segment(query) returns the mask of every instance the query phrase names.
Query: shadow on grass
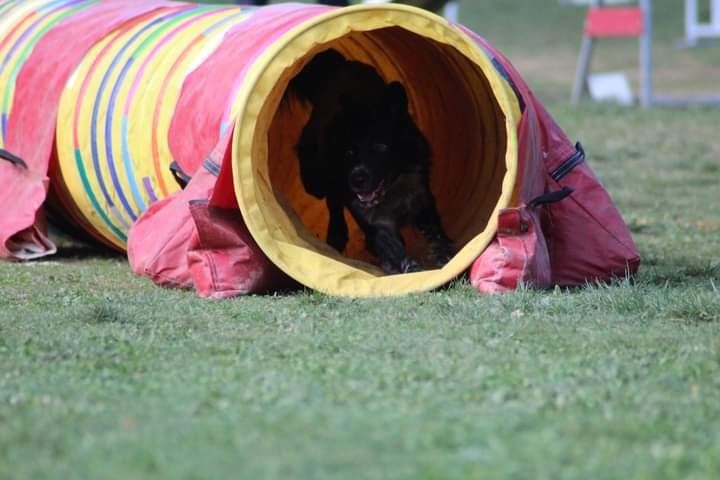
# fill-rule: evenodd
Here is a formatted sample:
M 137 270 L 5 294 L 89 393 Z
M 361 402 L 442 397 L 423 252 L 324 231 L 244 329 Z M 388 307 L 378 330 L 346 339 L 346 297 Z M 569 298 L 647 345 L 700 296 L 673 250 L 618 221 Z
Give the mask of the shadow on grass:
M 60 261 L 82 260 L 93 259 L 125 259 L 127 254 L 100 245 L 96 245 L 75 243 L 68 245 L 59 245 L 58 250 L 53 258 Z
M 57 252 L 52 258 L 59 261 L 68 260 L 105 259 L 118 259 L 127 257 L 125 253 L 107 246 L 96 239 L 73 224 L 56 219 L 55 223 L 49 223 L 49 234 L 50 238 L 57 247 Z

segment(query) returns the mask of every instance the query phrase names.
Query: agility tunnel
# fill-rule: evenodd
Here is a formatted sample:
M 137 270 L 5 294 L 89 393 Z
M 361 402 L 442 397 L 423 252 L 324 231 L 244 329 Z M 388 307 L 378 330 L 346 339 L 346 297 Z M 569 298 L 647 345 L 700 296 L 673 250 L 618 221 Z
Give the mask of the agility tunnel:
M 204 295 L 218 297 L 269 289 L 285 275 L 312 289 L 343 296 L 397 295 L 436 288 L 469 271 L 472 283 L 481 291 L 513 289 L 520 283 L 570 285 L 634 272 L 640 259 L 618 212 L 584 161 L 584 153 L 567 139 L 506 59 L 482 38 L 464 28 L 417 8 L 390 4 L 333 8 L 320 5 L 288 4 L 254 7 L 129 0 L 0 0 L 0 66 L 1 116 L 0 147 L 25 161 L 26 166 L 0 161 L 0 177 L 14 186 L 0 194 L 19 206 L 0 215 L 0 253 L 7 258 L 31 258 L 54 252 L 44 232 L 45 211 L 115 249 L 128 250 L 133 270 L 161 284 L 196 288 Z M 332 47 L 350 59 L 373 65 L 386 82 L 400 81 L 407 89 L 412 116 L 433 147 L 431 185 L 443 224 L 458 253 L 443 267 L 410 274 L 384 275 L 365 248 L 363 235 L 348 215 L 351 242 L 341 255 L 325 243 L 326 205 L 303 191 L 294 147 L 311 108 L 285 95 L 288 83 L 315 54 Z M 426 247 L 419 236 L 407 231 L 403 236 L 410 253 L 421 258 Z M 179 174 L 193 178 L 182 192 L 175 177 Z

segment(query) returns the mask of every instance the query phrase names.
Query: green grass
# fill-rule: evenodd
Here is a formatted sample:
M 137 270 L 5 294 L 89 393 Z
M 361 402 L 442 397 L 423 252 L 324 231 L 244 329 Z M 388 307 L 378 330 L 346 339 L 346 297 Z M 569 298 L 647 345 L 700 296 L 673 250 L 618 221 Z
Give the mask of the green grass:
M 49 261 L 24 264 L 0 264 L 0 479 L 86 478 L 121 479 L 261 478 L 282 479 L 712 479 L 720 477 L 720 218 L 718 211 L 720 173 L 719 110 L 640 110 L 588 104 L 572 109 L 564 103 L 574 71 L 546 71 L 537 65 L 573 63 L 576 45 L 566 43 L 566 19 L 581 12 L 547 1 L 547 11 L 532 12 L 527 1 L 481 1 L 498 14 L 498 26 L 476 6 L 464 8 L 467 21 L 507 51 L 570 135 L 584 142 L 590 162 L 617 202 L 642 253 L 643 264 L 636 280 L 564 291 L 521 291 L 503 296 L 479 296 L 462 280 L 441 291 L 389 300 L 342 300 L 311 292 L 207 302 L 188 292 L 158 288 L 131 274 L 124 259 L 84 250 L 68 250 Z M 522 39 L 500 27 L 511 19 L 524 28 Z M 710 75 L 718 66 L 698 61 L 695 77 Z M 612 48 L 635 49 L 631 41 Z

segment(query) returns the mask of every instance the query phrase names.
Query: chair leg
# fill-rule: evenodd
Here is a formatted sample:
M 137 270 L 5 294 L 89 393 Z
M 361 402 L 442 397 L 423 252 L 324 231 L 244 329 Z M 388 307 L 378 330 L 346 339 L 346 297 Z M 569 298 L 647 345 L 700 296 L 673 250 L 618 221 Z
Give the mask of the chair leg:
M 584 36 L 581 46 L 578 62 L 578 66 L 573 87 L 571 94 L 570 102 L 574 105 L 578 104 L 583 94 L 587 88 L 587 80 L 594 47 L 594 39 L 590 37 Z

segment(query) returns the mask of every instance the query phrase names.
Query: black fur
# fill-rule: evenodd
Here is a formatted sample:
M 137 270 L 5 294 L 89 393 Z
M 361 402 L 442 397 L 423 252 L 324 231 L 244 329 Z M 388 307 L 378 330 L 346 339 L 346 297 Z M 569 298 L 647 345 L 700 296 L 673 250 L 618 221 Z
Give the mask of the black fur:
M 290 84 L 290 92 L 313 105 L 312 114 L 303 130 L 296 148 L 304 187 L 311 194 L 326 201 L 330 216 L 326 242 L 339 251 L 343 251 L 348 241 L 348 229 L 342 212 L 347 207 L 365 234 L 368 249 L 379 258 L 382 268 L 388 273 L 420 271 L 420 265 L 407 255 L 400 232 L 401 228 L 408 225 L 417 228 L 430 243 L 433 263 L 443 266 L 451 257 L 451 243 L 444 231 L 429 184 L 431 150 L 427 141 L 409 114 L 406 91 L 400 83 L 392 82 L 388 86 L 372 67 L 355 61 L 348 61 L 335 50 L 327 50 L 317 55 Z

